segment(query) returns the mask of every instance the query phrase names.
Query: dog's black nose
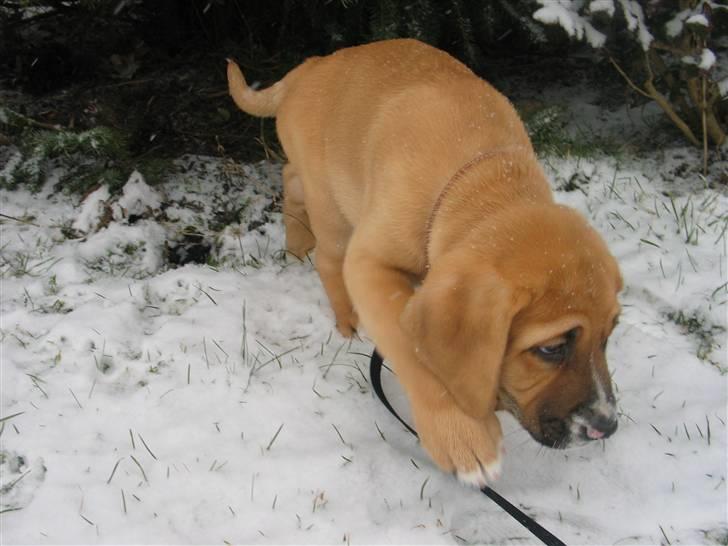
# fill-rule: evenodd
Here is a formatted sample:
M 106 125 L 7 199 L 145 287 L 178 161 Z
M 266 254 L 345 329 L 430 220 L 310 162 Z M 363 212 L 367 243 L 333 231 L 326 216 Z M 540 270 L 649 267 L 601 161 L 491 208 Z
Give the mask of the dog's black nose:
M 612 435 L 617 430 L 618 424 L 616 417 L 612 416 L 597 415 L 592 419 L 590 421 L 586 431 L 586 436 L 590 439 L 594 440 L 599 439 L 604 439 Z

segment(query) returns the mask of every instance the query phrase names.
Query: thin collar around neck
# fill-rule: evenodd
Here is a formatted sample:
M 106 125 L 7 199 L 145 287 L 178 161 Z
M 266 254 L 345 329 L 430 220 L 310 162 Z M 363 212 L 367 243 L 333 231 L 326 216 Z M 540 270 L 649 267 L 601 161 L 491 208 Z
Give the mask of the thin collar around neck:
M 433 226 L 438 213 L 446 196 L 459 180 L 463 178 L 468 172 L 484 161 L 503 154 L 516 151 L 520 148 L 516 146 L 505 147 L 479 151 L 476 155 L 463 165 L 452 175 L 439 194 L 430 213 L 426 224 L 425 247 L 425 271 L 429 271 L 431 265 L 430 260 L 430 248 Z

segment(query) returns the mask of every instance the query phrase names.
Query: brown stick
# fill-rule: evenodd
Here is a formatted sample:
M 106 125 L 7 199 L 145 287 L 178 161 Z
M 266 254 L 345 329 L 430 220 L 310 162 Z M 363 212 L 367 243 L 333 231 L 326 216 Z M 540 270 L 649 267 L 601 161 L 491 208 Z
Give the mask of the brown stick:
M 0 218 L 4 218 L 15 221 L 21 223 L 30 225 L 38 227 L 40 227 L 39 225 L 31 221 L 20 218 L 15 217 L 13 216 L 0 213 Z
M 632 89 L 644 96 L 650 99 L 654 98 L 649 94 L 636 85 L 622 69 L 618 64 L 613 57 L 610 56 L 609 59 L 612 64 L 619 73 L 625 80 Z
M 675 111 L 666 97 L 656 89 L 653 83 L 654 76 L 647 51 L 644 56 L 644 63 L 648 74 L 648 78 L 645 82 L 644 86 L 647 91 L 673 122 L 683 133 L 695 146 L 699 147 L 700 143 L 690 128 Z
M 700 147 L 700 141 L 695 136 L 693 132 L 690 128 L 677 114 L 670 105 L 668 100 L 654 86 L 651 80 L 647 80 L 644 85 L 647 91 L 655 101 L 664 111 L 675 125 L 677 126 L 690 142 L 696 146 Z
M 707 127 L 708 131 L 716 145 L 718 146 L 722 146 L 726 139 L 726 133 L 722 128 L 712 109 L 707 109 Z
M 650 43 L 650 47 L 654 48 L 654 49 L 668 52 L 678 57 L 686 56 L 691 54 L 691 52 L 682 48 L 673 46 L 656 40 Z
M 702 76 L 702 120 L 703 142 L 703 175 L 707 177 L 708 165 L 708 142 L 707 119 L 706 87 L 706 76 L 704 73 Z
M 656 102 L 663 110 L 673 122 L 694 145 L 700 146 L 700 143 L 689 127 L 674 110 L 667 99 L 654 86 L 652 82 L 654 76 L 651 69 L 647 55 L 645 55 L 645 64 L 648 71 L 649 77 L 645 84 L 645 90 L 636 85 L 622 69 L 611 55 L 609 60 L 632 89 L 644 96 Z
M 725 141 L 726 134 L 717 118 L 713 109 L 718 97 L 711 95 L 710 100 L 707 99 L 707 88 L 705 98 L 703 96 L 703 91 L 700 84 L 702 82 L 698 78 L 694 78 L 687 81 L 688 95 L 695 108 L 703 111 L 707 132 L 713 142 L 719 146 Z

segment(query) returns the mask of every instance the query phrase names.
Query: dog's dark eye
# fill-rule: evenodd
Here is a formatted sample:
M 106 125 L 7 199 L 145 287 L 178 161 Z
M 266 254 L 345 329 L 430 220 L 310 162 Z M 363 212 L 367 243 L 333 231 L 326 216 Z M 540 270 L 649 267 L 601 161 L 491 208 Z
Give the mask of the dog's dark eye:
M 568 342 L 564 341 L 565 342 L 550 345 L 538 346 L 532 349 L 533 352 L 542 359 L 548 362 L 555 363 L 563 361 L 566 356 Z
M 556 364 L 564 361 L 568 355 L 569 350 L 576 336 L 577 329 L 572 329 L 559 338 L 555 338 L 549 343 L 533 347 L 531 351 L 541 359 L 547 362 Z

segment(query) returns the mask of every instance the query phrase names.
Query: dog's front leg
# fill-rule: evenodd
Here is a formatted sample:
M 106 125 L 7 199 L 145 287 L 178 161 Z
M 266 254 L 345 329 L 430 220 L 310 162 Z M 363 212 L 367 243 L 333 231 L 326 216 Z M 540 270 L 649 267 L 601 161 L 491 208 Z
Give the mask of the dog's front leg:
M 482 422 L 464 413 L 441 382 L 418 360 L 413 344 L 400 326 L 400 316 L 413 291 L 408 275 L 388 265 L 377 254 L 377 249 L 368 249 L 365 242 L 367 238 L 355 234 L 349 246 L 344 265 L 344 279 L 360 320 L 384 357 L 392 363 L 410 402 L 421 442 L 432 458 L 443 470 L 456 473 L 461 481 L 480 487 L 496 479 L 500 473 L 501 457 L 501 428 L 494 413 Z

